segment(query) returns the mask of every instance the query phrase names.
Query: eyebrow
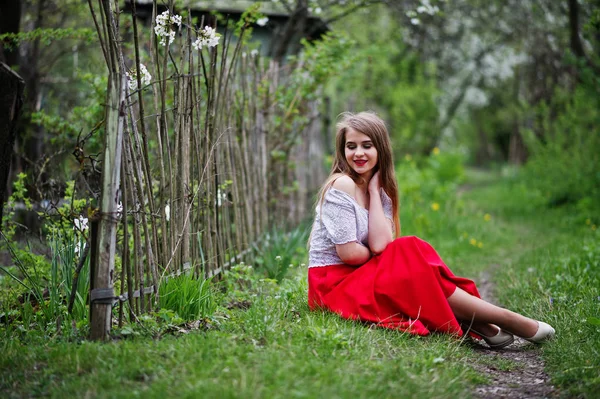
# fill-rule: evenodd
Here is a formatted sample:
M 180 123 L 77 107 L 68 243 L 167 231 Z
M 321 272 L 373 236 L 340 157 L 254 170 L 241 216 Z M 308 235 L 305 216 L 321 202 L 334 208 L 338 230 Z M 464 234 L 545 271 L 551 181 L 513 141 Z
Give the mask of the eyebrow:
M 368 143 L 372 143 L 372 140 L 365 140 L 360 142 L 362 144 Z M 346 144 L 350 143 L 355 144 L 357 143 L 353 141 L 346 141 Z

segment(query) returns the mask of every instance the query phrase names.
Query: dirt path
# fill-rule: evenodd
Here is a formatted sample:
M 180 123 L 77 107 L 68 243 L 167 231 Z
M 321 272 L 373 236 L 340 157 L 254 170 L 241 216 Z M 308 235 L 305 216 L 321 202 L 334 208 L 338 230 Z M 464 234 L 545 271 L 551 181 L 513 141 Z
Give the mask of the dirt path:
M 483 355 L 490 357 L 490 361 L 476 366 L 481 372 L 488 376 L 491 381 L 489 385 L 482 385 L 475 389 L 474 396 L 478 398 L 549 398 L 557 396 L 555 389 L 550 383 L 550 379 L 544 371 L 544 363 L 538 349 L 531 343 L 515 336 L 515 342 L 508 347 L 498 351 L 487 349 L 479 345 L 477 350 Z M 495 267 L 494 265 L 482 273 L 478 282 L 478 287 L 483 299 L 493 303 L 497 303 L 494 293 L 494 284 L 490 277 Z M 497 363 L 507 364 L 502 359 L 507 360 L 511 367 L 496 367 Z

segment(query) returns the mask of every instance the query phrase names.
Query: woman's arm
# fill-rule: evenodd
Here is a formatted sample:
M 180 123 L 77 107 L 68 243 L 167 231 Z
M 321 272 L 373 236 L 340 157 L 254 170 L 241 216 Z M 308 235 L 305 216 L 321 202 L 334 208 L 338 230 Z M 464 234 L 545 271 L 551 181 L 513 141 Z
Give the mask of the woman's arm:
M 392 226 L 388 218 L 385 216 L 381 199 L 380 189 L 379 172 L 376 172 L 372 177 L 368 184 L 369 198 L 369 222 L 368 243 L 371 251 L 375 254 L 379 254 L 384 251 L 388 244 L 393 241 L 393 233 Z
M 371 257 L 371 253 L 370 249 L 358 242 L 348 242 L 348 243 L 336 245 L 336 251 L 341 260 L 346 264 L 357 266 L 366 263 Z M 354 198 L 356 198 L 356 191 L 357 187 L 355 182 L 347 175 L 344 175 L 334 181 L 333 187 L 348 194 Z
M 367 262 L 371 257 L 371 253 L 370 249 L 361 244 L 357 242 L 349 242 L 349 243 L 338 245 L 336 245 L 336 250 L 338 255 L 342 261 L 346 264 L 357 266 L 361 265 Z

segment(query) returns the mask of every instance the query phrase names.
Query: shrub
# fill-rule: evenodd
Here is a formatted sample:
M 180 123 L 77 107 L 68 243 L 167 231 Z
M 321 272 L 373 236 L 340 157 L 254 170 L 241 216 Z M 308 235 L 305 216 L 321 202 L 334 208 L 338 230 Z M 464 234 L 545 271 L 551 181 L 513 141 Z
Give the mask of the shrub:
M 600 155 L 600 100 L 596 90 L 581 84 L 571 95 L 561 96 L 558 92 L 554 104 L 542 104 L 536 110 L 536 116 L 538 120 L 537 129 L 545 134 L 541 137 L 530 131 L 526 133 L 526 141 L 532 155 L 524 170 L 524 176 L 530 187 L 539 189 L 546 198 L 550 207 L 569 203 L 578 205 L 584 213 L 591 213 L 598 210 L 600 199 Z

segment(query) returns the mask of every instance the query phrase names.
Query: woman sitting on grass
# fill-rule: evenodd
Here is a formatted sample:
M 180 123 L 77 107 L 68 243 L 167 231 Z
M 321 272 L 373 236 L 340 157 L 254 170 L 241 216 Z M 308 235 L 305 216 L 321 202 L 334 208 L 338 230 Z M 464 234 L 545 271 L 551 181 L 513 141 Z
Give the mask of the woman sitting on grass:
M 511 344 L 514 339 L 513 334 L 535 343 L 540 343 L 554 336 L 555 330 L 549 325 L 496 306 L 482 300 L 473 281 L 454 275 L 428 243 L 416 237 L 400 237 L 398 193 L 390 142 L 385 124 L 376 114 L 365 112 L 356 114 L 346 114 L 337 126 L 336 153 L 331 174 L 321 190 L 310 240 L 308 283 L 309 281 L 309 307 L 327 309 L 347 318 L 376 323 L 381 326 L 426 336 L 431 331 L 444 332 L 460 336 L 469 329 L 484 339 L 491 348 L 501 348 Z

